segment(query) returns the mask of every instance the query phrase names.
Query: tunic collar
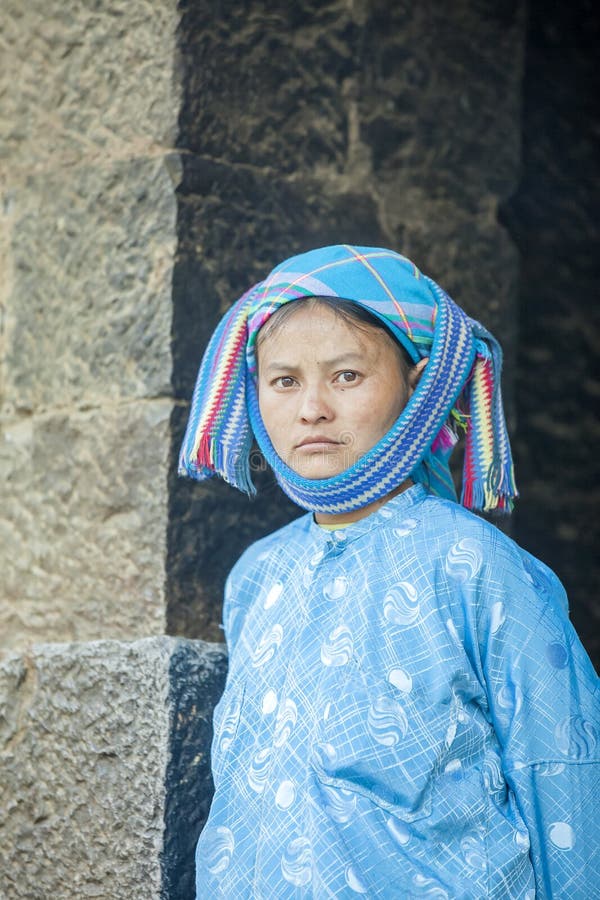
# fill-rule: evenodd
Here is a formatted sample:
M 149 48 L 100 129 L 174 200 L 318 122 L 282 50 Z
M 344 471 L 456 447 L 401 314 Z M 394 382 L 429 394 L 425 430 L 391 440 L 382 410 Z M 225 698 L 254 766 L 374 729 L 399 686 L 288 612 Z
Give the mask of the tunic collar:
M 394 520 L 406 518 L 412 508 L 419 506 L 428 495 L 427 491 L 422 484 L 416 483 L 388 501 L 378 509 L 366 517 L 339 529 L 333 530 L 325 530 L 315 522 L 312 514 L 310 514 L 310 536 L 316 541 L 327 545 L 336 546 L 342 549 L 372 530 L 383 526 Z

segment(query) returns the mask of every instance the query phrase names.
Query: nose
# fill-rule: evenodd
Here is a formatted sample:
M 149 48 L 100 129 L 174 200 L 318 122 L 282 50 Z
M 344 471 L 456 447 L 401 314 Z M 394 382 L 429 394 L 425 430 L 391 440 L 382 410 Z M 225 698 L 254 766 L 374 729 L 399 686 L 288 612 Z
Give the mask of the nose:
M 298 414 L 301 421 L 309 424 L 313 424 L 323 421 L 329 421 L 333 416 L 333 409 L 328 401 L 324 387 L 318 384 L 312 384 L 306 385 L 301 394 Z

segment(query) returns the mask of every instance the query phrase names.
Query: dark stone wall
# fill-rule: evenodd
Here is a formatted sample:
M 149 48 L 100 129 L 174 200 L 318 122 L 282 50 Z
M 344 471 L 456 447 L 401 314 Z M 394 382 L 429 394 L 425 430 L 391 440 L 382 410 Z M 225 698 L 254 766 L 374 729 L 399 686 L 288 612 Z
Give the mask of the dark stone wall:
M 168 705 L 170 719 L 168 761 L 164 787 L 165 795 L 164 830 L 161 860 L 162 885 L 161 896 L 165 900 L 192 900 L 195 895 L 194 853 L 199 833 L 207 818 L 214 789 L 210 768 L 210 748 L 213 734 L 212 721 L 213 710 L 223 690 L 227 665 L 223 648 L 197 641 L 178 641 L 171 646 L 168 675 L 169 682 Z
M 436 2 L 306 2 L 287 4 L 258 0 L 211 2 L 190 0 L 181 4 L 180 61 L 184 90 L 178 144 L 183 164 L 178 217 L 179 250 L 174 278 L 173 385 L 179 404 L 174 414 L 167 566 L 168 632 L 219 641 L 220 598 L 226 573 L 245 546 L 301 513 L 280 494 L 269 473 L 260 473 L 259 497 L 252 502 L 222 483 L 195 484 L 175 477 L 176 456 L 201 353 L 221 313 L 244 291 L 284 257 L 318 245 L 344 242 L 390 246 L 404 253 L 439 282 L 471 313 L 486 322 L 505 344 L 509 366 L 504 388 L 510 409 L 516 334 L 517 254 L 497 216 L 498 206 L 516 191 L 520 148 L 521 61 L 525 28 L 524 3 L 511 0 L 460 0 L 449 5 Z
M 599 475 L 598 378 L 598 285 L 600 281 L 600 158 L 598 132 L 600 18 L 596 4 L 587 0 L 549 4 L 539 0 L 531 0 L 524 85 L 523 124 L 523 175 L 518 191 L 502 214 L 521 254 L 519 346 L 516 392 L 518 425 L 514 444 L 521 497 L 515 514 L 515 536 L 520 543 L 555 569 L 563 581 L 570 598 L 572 620 L 596 665 L 600 669 L 600 603 L 598 596 L 600 557 L 598 542 Z

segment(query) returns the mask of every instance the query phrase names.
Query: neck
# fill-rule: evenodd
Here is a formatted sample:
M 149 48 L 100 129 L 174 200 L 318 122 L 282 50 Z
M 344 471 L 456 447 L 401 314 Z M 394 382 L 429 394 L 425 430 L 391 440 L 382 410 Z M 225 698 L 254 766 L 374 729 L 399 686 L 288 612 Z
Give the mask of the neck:
M 338 514 L 322 513 L 319 512 L 314 514 L 314 518 L 317 524 L 326 525 L 344 525 L 353 523 L 365 518 L 372 513 L 376 511 L 394 497 L 400 494 L 413 485 L 412 479 L 408 479 L 395 488 L 383 497 L 378 499 L 367 505 L 355 510 L 345 513 Z

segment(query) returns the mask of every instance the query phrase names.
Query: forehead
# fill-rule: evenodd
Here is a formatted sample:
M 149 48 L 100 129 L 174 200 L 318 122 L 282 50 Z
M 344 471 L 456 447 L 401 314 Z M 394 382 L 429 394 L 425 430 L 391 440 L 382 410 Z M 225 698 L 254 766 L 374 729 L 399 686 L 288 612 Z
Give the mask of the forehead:
M 338 343 L 364 353 L 376 352 L 384 343 L 394 347 L 395 341 L 383 329 L 351 318 L 322 303 L 310 301 L 283 307 L 271 317 L 259 332 L 256 346 L 259 357 L 268 355 L 277 348 L 299 349 L 308 345 L 313 349 L 320 346 Z

